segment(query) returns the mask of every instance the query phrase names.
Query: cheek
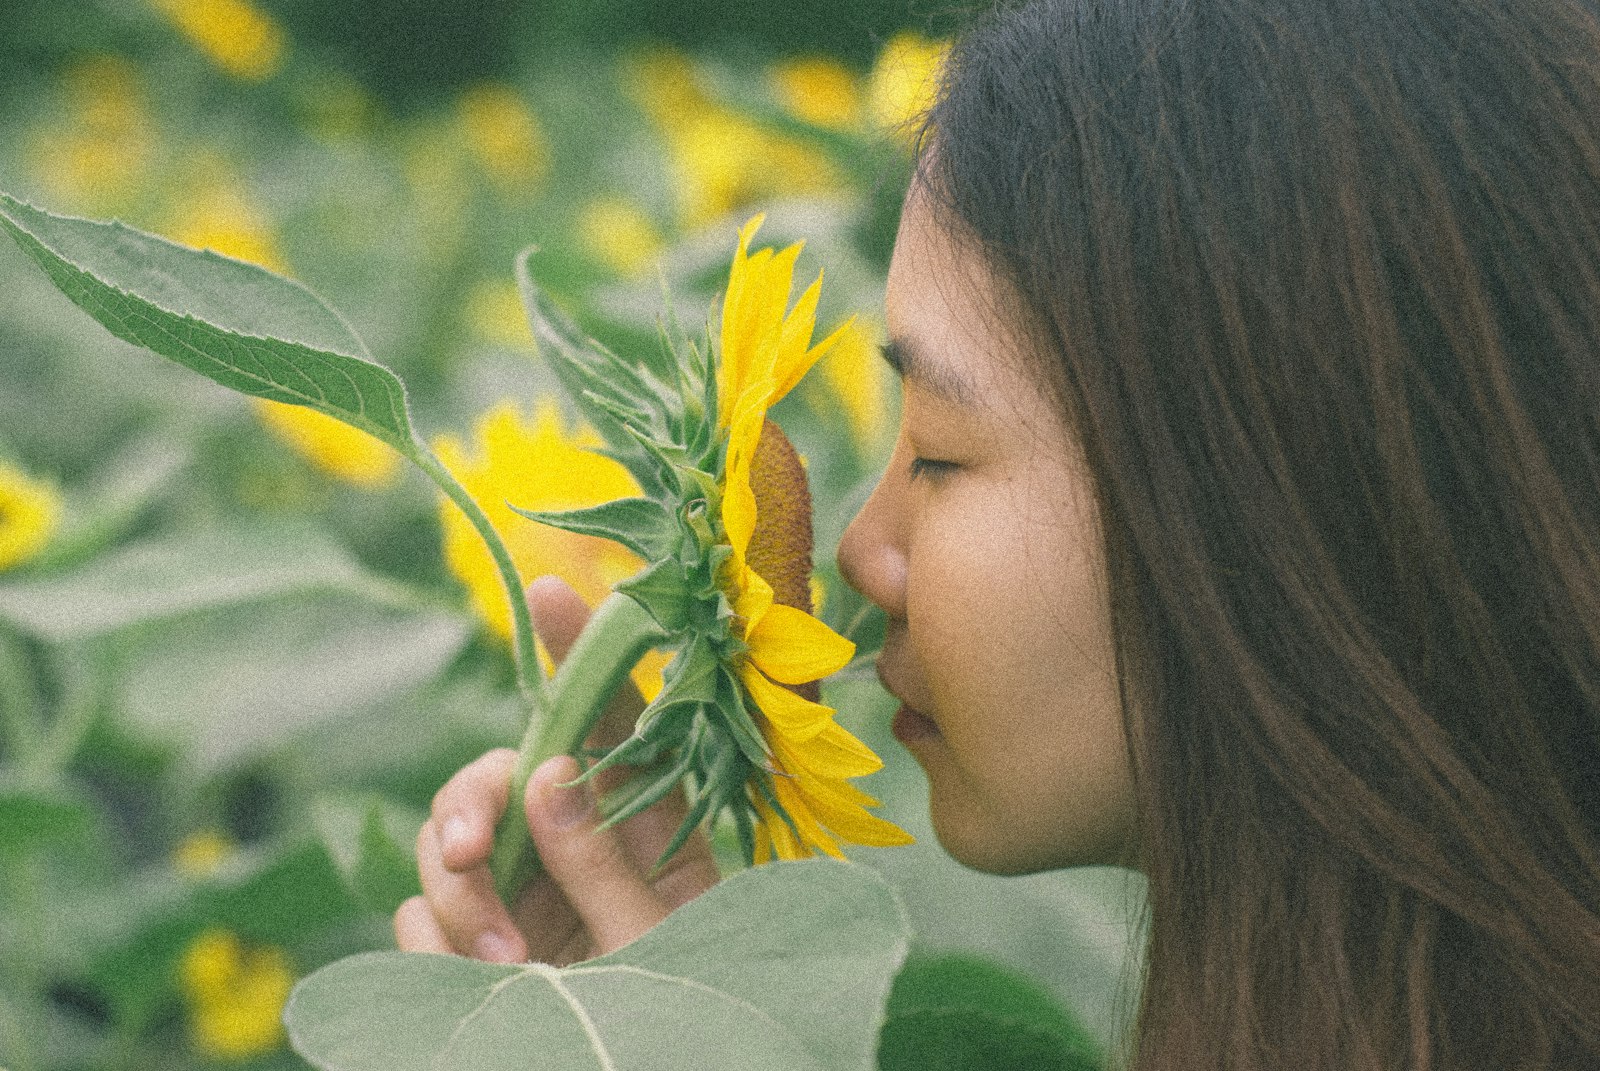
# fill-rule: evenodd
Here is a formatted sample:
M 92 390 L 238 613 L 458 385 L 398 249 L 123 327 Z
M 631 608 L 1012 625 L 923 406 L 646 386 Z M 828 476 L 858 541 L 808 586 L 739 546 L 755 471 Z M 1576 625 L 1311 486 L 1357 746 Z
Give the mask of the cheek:
M 936 827 L 952 854 L 984 869 L 1008 871 L 1104 860 L 1131 795 L 1111 647 L 1108 610 L 1094 521 L 1060 504 L 1043 509 L 1040 497 L 985 495 L 981 507 L 962 511 L 966 523 L 921 525 L 925 538 L 914 546 L 908 588 L 908 635 L 924 669 L 943 738 L 942 750 L 926 755 Z M 947 504 L 952 511 L 960 502 L 953 494 Z

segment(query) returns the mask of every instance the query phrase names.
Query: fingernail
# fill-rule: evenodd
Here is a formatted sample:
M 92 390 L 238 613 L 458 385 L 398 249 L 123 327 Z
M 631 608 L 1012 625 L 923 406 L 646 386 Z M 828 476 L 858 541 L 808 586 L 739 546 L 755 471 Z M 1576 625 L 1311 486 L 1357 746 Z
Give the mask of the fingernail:
M 569 829 L 582 823 L 591 813 L 591 801 L 586 786 L 578 785 L 561 787 L 563 783 L 577 776 L 578 772 L 571 760 L 558 757 L 549 761 L 542 769 L 546 777 L 543 789 L 546 795 L 548 812 L 552 821 L 558 828 Z
M 442 852 L 447 855 L 453 855 L 464 850 L 471 836 L 470 824 L 461 816 L 452 816 L 444 822 L 440 835 Z
M 476 940 L 474 947 L 477 958 L 490 962 L 507 963 L 516 962 L 519 958 L 519 950 L 513 942 L 503 935 L 493 931 L 487 931 Z

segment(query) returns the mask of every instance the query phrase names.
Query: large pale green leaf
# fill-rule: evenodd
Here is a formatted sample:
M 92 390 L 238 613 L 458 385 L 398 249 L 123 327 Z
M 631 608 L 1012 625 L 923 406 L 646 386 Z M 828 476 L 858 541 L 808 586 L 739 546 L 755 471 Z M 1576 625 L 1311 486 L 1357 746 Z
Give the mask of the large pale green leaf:
M 302 591 L 363 587 L 365 574 L 354 560 L 332 537 L 305 524 L 285 522 L 280 524 L 220 527 L 159 537 L 111 552 L 70 572 L 29 580 L 0 582 L 0 619 L 40 638 L 56 642 L 86 639 L 145 622 Z
M 67 296 L 118 337 L 172 359 L 232 389 L 271 400 L 307 406 L 366 431 L 409 456 L 416 452 L 403 385 L 391 372 L 370 360 L 364 345 L 347 323 L 307 288 L 260 267 L 207 251 L 197 251 L 123 225 L 53 215 L 0 192 L 0 223 Z
M 474 625 L 465 614 L 447 611 L 403 612 L 347 595 L 333 594 L 265 600 L 184 616 L 123 639 L 125 666 L 114 697 L 121 717 L 140 739 L 181 745 L 185 759 L 199 770 L 217 770 L 267 752 L 320 723 L 358 714 L 371 706 L 389 703 L 440 675 L 471 636 Z
M 682 908 L 645 936 L 614 953 L 560 970 L 537 964 L 505 966 L 446 956 L 375 952 L 342 960 L 310 976 L 296 988 L 285 1014 L 293 1044 L 302 1055 L 324 1071 L 415 1071 L 456 1068 L 490 1071 L 547 1067 L 573 1071 L 665 1071 L 731 1067 L 745 1071 L 866 1071 L 871 1065 L 891 978 L 906 954 L 908 932 L 902 909 L 890 888 L 868 869 L 843 862 L 774 863 L 737 874 Z

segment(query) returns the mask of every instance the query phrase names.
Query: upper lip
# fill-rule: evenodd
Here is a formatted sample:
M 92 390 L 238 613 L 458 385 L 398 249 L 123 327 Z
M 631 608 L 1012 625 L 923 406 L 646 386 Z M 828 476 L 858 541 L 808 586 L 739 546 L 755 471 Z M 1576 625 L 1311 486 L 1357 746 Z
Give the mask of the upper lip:
M 921 713 L 920 709 L 908 697 L 907 692 L 897 681 L 898 649 L 886 644 L 875 661 L 875 669 L 878 677 L 884 688 L 904 705 Z

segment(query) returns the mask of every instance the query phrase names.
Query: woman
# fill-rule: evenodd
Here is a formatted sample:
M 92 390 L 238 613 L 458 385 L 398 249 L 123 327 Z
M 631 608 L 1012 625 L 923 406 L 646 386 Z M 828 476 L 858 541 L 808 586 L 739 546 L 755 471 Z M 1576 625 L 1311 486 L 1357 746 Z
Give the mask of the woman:
M 960 861 L 999 873 L 1122 860 L 1148 875 L 1152 925 L 1132 1066 L 1143 1069 L 1600 1068 L 1600 14 L 1589 0 L 1339 0 L 1270 6 L 1244 0 L 1044 0 L 991 14 L 956 47 L 929 123 L 890 273 L 888 322 L 906 390 L 901 433 L 884 479 L 840 545 L 841 570 L 889 615 L 880 675 L 903 703 L 895 731 L 928 772 L 935 832 Z M 401 946 L 509 957 L 576 955 L 624 942 L 715 878 L 698 845 L 652 890 L 637 877 L 656 829 L 592 838 L 583 797 L 553 788 L 573 770 L 557 759 L 535 775 L 528 820 L 553 877 L 514 925 L 489 895 L 481 870 L 507 767 L 496 753 L 447 785 L 420 845 L 426 894 L 396 916 Z M 583 608 L 546 583 L 531 593 L 548 636 L 570 636 Z

